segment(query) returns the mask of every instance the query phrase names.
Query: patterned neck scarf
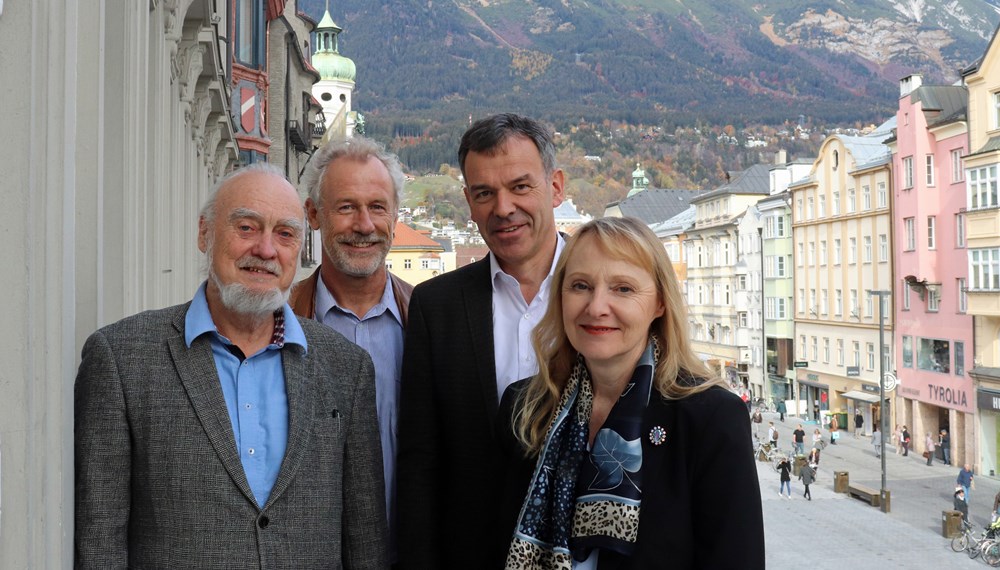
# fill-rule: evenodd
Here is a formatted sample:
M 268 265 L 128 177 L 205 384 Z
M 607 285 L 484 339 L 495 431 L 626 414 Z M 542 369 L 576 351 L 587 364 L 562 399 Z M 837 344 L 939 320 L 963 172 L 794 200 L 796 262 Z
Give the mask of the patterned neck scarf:
M 578 358 L 559 402 L 556 413 L 549 427 L 517 524 L 505 566 L 508 570 L 535 569 L 572 569 L 572 558 L 585 561 L 594 548 L 614 551 L 626 556 L 633 552 L 637 536 L 642 486 L 642 415 L 649 401 L 653 374 L 659 355 L 657 339 L 653 336 L 642 355 L 630 380 L 596 437 L 589 453 L 587 447 L 593 396 L 590 378 L 582 357 Z

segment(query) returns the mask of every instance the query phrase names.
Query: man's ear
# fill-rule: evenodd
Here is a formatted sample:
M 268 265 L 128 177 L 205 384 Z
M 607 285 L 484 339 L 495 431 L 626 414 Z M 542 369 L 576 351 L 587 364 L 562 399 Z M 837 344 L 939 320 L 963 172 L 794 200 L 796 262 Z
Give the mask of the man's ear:
M 307 198 L 304 206 L 308 223 L 312 230 L 320 230 L 318 206 L 313 202 L 312 198 Z
M 199 250 L 203 253 L 206 253 L 208 242 L 208 233 L 211 229 L 210 225 L 202 215 L 199 219 L 198 246 Z

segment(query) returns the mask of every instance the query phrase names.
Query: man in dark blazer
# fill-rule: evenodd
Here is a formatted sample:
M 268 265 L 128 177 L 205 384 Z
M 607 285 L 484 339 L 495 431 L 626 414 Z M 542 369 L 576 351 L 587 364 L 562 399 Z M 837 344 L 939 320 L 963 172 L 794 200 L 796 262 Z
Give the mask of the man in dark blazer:
M 94 333 L 85 344 L 75 387 L 75 563 L 78 568 L 326 568 L 383 569 L 387 564 L 381 455 L 375 409 L 373 366 L 367 354 L 330 329 L 310 320 L 297 319 L 286 304 L 304 233 L 303 211 L 297 194 L 278 170 L 263 163 L 238 171 L 223 180 L 201 214 L 197 244 L 207 256 L 208 278 L 190 303 L 131 316 Z
M 482 260 L 416 286 L 411 299 L 406 336 L 401 389 L 398 468 L 399 568 L 433 570 L 483 568 L 486 551 L 495 549 L 494 525 L 498 523 L 499 459 L 494 427 L 500 397 L 507 385 L 538 372 L 529 334 L 546 309 L 550 276 L 563 241 L 555 227 L 553 209 L 563 201 L 564 174 L 555 166 L 555 151 L 550 132 L 534 120 L 505 113 L 478 121 L 464 133 L 458 155 L 472 216 L 492 253 Z

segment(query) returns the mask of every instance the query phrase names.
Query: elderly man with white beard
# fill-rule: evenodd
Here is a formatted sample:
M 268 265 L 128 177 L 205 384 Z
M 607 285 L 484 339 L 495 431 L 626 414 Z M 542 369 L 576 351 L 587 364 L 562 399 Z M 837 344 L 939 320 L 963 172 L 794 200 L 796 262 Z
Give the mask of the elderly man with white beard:
M 321 233 L 322 263 L 312 275 L 295 285 L 290 300 L 291 309 L 300 317 L 313 318 L 336 330 L 370 353 L 374 362 L 377 405 L 385 471 L 386 510 L 389 527 L 390 560 L 395 563 L 395 474 L 397 419 L 404 332 L 412 286 L 390 273 L 385 266 L 385 258 L 391 246 L 404 184 L 404 177 L 398 158 L 377 142 L 365 137 L 356 136 L 346 140 L 333 141 L 314 153 L 304 179 L 309 193 L 305 206 L 310 226 Z
M 297 194 L 277 168 L 257 163 L 223 178 L 199 218 L 198 247 L 206 254 L 208 277 L 188 304 L 137 314 L 96 331 L 86 342 L 75 388 L 75 565 L 80 568 L 140 567 L 161 568 L 279 567 L 380 569 L 387 567 L 387 530 L 385 520 L 380 442 L 375 407 L 374 369 L 369 355 L 334 332 L 310 320 L 297 318 L 287 305 L 305 229 L 304 213 Z

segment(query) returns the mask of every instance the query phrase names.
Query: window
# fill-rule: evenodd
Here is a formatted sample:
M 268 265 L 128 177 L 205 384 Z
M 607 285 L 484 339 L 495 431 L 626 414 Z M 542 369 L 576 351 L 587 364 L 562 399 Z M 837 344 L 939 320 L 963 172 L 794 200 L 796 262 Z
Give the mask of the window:
M 797 219 L 800 221 L 804 220 L 804 214 L 803 201 L 800 197 L 796 202 L 797 212 Z
M 876 314 L 874 308 L 874 295 L 868 294 L 866 296 L 866 314 L 870 317 Z
M 993 128 L 995 129 L 1000 128 L 1000 93 L 993 93 Z
M 385 261 L 385 265 L 386 269 L 390 270 L 393 268 L 392 265 L 392 260 L 390 259 L 386 259 Z
M 797 312 L 802 314 L 805 310 L 805 289 L 801 287 L 798 291 L 798 308 Z
M 784 320 L 786 317 L 786 298 L 775 298 L 771 297 L 766 299 L 766 318 L 773 320 Z
M 964 179 L 964 172 L 962 159 L 963 149 L 957 149 L 950 151 L 952 171 L 951 178 L 953 183 L 963 181 Z
M 809 307 L 810 312 L 815 315 L 818 308 L 817 304 L 816 289 L 811 287 L 809 298 L 810 302 Z
M 421 269 L 429 269 L 430 267 L 430 260 L 422 259 L 421 262 Z
M 878 182 L 877 187 L 877 207 L 882 208 L 887 207 L 888 198 L 887 197 L 887 186 L 886 182 Z
M 837 365 L 844 366 L 844 339 L 837 339 Z
M 797 264 L 800 267 L 802 267 L 805 261 L 804 244 L 800 242 L 797 245 L 797 251 L 798 255 Z
M 815 266 L 816 250 L 816 246 L 815 242 L 810 241 L 808 245 L 808 266 Z
M 857 243 L 856 238 L 852 237 L 849 240 L 849 253 L 848 255 L 850 264 L 855 264 L 857 261 Z
M 871 236 L 863 236 L 863 257 L 864 263 L 872 263 L 872 240 Z
M 777 277 L 786 277 L 785 260 L 785 256 L 775 256 L 776 268 L 775 273 Z
M 925 172 L 926 184 L 928 187 L 932 187 L 935 185 L 934 174 L 934 156 L 931 154 L 927 154 L 925 157 Z
M 863 210 L 867 211 L 872 209 L 871 189 L 869 185 L 863 185 L 863 196 L 862 198 Z
M 964 343 L 960 341 L 954 341 L 955 362 L 954 363 L 955 375 L 960 376 L 964 376 Z
M 915 250 L 915 221 L 913 217 L 904 218 L 904 227 L 905 249 L 907 251 L 911 251 Z
M 786 224 L 784 215 L 780 215 L 775 218 L 776 222 L 777 237 L 786 237 Z
M 827 241 L 823 239 L 820 243 L 820 266 L 826 266 L 828 262 L 828 254 Z
M 828 314 L 828 307 L 829 301 L 827 288 L 822 288 L 820 292 L 821 293 L 820 302 L 820 312 L 823 316 Z
M 969 170 L 968 191 L 968 196 L 967 201 L 971 209 L 989 208 L 998 206 L 997 188 L 997 165 L 990 165 L 992 166 Z
M 805 335 L 800 335 L 799 350 L 799 355 L 803 358 L 807 358 L 808 356 L 806 349 L 806 339 Z
M 889 299 L 883 299 L 881 303 L 882 312 L 882 318 L 887 320 L 890 315 L 890 310 L 892 306 L 891 295 Z
M 833 257 L 834 261 L 834 265 L 840 265 L 840 261 L 842 256 L 842 252 L 841 239 L 838 238 L 834 240 L 834 252 Z
M 937 339 L 919 338 L 917 349 L 917 368 L 924 370 L 942 373 L 950 373 L 950 343 L 946 340 Z
M 744 273 L 737 276 L 737 286 L 738 290 L 747 290 L 747 277 Z
M 910 286 L 904 278 L 901 289 L 902 295 L 902 311 L 910 311 Z
M 879 262 L 888 262 L 889 252 L 888 243 L 886 234 L 879 234 Z
M 888 372 L 892 369 L 891 364 L 891 356 L 890 349 L 889 345 L 882 345 L 883 355 L 883 369 Z
M 787 318 L 787 314 L 786 310 L 787 304 L 790 304 L 790 298 L 776 298 L 776 307 L 777 311 L 776 316 L 777 319 L 783 320 Z
M 912 336 L 903 335 L 902 338 L 902 345 L 903 367 L 909 368 L 913 368 L 913 357 Z
M 826 199 L 825 195 L 820 195 L 818 198 L 818 217 L 822 218 L 826 216 Z
M 739 327 L 744 328 L 748 327 L 748 316 L 747 312 L 738 312 Z
M 936 249 L 936 241 L 935 237 L 936 227 L 936 216 L 928 216 L 927 223 L 928 249 L 932 250 Z
M 411 259 L 405 259 L 404 262 L 404 269 L 410 269 L 412 268 L 412 264 Z
M 903 189 L 911 189 L 913 186 L 913 158 L 912 157 L 906 157 L 902 159 L 903 181 Z
M 818 348 L 818 341 L 816 336 L 811 336 L 812 358 L 813 361 L 819 361 Z
M 955 224 L 956 230 L 956 247 L 960 248 L 964 248 L 966 239 L 965 234 L 965 214 L 961 213 L 956 214 Z
M 807 199 L 807 219 L 812 219 L 815 217 L 814 212 L 815 212 L 814 205 L 814 198 L 810 196 Z
M 834 312 L 835 316 L 841 316 L 842 314 L 843 300 L 842 289 L 835 289 L 835 299 Z
M 967 281 L 965 278 L 959 278 L 956 280 L 958 304 L 958 313 L 966 313 L 968 308 Z
M 868 370 L 874 370 L 876 361 L 875 352 L 875 347 L 874 343 L 866 343 L 867 357 L 867 366 Z
M 970 264 L 969 275 L 971 279 L 971 290 L 989 290 L 993 291 L 1000 290 L 1000 248 L 993 248 L 991 249 L 974 249 L 970 251 Z
M 859 317 L 858 293 L 858 289 L 851 289 L 850 294 L 850 298 L 851 316 Z
M 832 215 L 840 215 L 840 191 L 834 191 L 832 195 Z
M 854 213 L 856 209 L 856 198 L 855 189 L 851 188 L 852 189 L 848 189 L 847 202 L 847 213 Z
M 236 7 L 234 52 L 238 61 L 254 68 L 260 63 L 263 31 L 261 26 L 264 9 L 260 4 L 260 0 L 236 0 Z
M 852 345 L 853 351 L 853 366 L 860 367 L 861 362 L 860 343 L 859 341 L 853 341 Z
M 927 312 L 938 312 L 940 307 L 940 296 L 941 294 L 939 286 L 928 286 L 927 291 Z
M 825 337 L 823 340 L 823 363 L 829 363 L 830 359 L 830 339 Z

